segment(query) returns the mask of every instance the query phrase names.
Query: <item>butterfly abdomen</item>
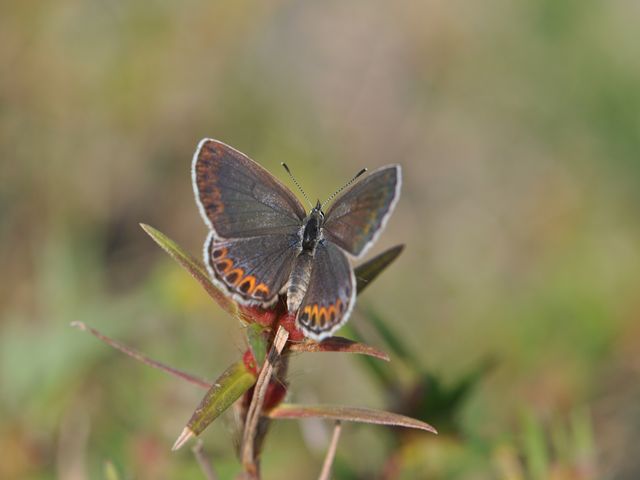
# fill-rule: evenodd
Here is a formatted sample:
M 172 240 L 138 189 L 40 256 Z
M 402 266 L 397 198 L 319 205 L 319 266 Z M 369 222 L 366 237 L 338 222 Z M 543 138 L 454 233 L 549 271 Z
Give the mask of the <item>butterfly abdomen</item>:
M 298 310 L 307 291 L 310 281 L 313 258 L 313 251 L 303 250 L 295 259 L 293 268 L 289 279 L 287 291 L 287 307 L 289 312 L 294 312 Z

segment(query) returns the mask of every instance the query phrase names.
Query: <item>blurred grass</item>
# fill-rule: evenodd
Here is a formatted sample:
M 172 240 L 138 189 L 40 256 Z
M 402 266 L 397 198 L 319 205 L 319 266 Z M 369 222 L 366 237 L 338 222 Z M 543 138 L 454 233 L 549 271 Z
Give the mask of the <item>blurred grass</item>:
M 205 233 L 191 194 L 189 160 L 200 137 L 214 136 L 252 156 L 282 178 L 279 161 L 288 163 L 311 196 L 325 197 L 361 167 L 401 162 L 406 172 L 402 200 L 374 254 L 397 242 L 408 245 L 401 259 L 358 300 L 375 306 L 427 370 L 448 384 L 485 358 L 497 358 L 497 368 L 481 382 L 459 416 L 463 435 L 411 441 L 401 450 L 404 478 L 510 478 L 499 465 L 516 465 L 526 478 L 543 478 L 556 457 L 541 454 L 578 427 L 566 427 L 577 411 L 590 413 L 594 444 L 583 451 L 597 467 L 583 477 L 562 470 L 553 478 L 638 478 L 640 468 L 631 448 L 640 437 L 637 415 L 640 328 L 640 43 L 636 42 L 640 8 L 634 2 L 547 0 L 541 2 L 6 2 L 0 6 L 0 478 L 201 478 L 190 452 L 171 454 L 168 450 L 200 392 L 129 361 L 67 326 L 73 320 L 84 321 L 154 357 L 212 379 L 243 349 L 234 322 L 213 305 L 185 273 L 177 270 L 138 229 L 138 221 L 156 225 L 198 256 Z M 314 356 L 296 357 L 292 366 L 292 394 L 329 401 L 379 406 L 384 403 L 378 386 L 355 361 L 345 357 L 319 364 Z M 321 454 L 311 454 L 294 427 L 277 428 L 265 452 L 266 478 L 277 478 L 283 470 L 302 477 L 319 468 Z M 384 457 L 385 433 L 370 438 L 373 426 L 346 430 L 338 453 L 339 472 L 365 472 Z M 229 430 L 216 425 L 204 436 L 224 479 L 235 471 Z M 561 465 L 572 467 L 574 459 L 561 456 Z

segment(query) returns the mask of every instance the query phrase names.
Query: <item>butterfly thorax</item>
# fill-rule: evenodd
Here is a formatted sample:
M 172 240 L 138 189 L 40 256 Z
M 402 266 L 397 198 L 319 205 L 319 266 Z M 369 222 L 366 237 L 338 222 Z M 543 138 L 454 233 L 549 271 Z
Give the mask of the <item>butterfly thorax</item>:
M 322 227 L 324 220 L 324 216 L 319 203 L 316 206 L 305 219 L 301 228 L 300 247 L 300 251 L 294 262 L 287 288 L 287 306 L 289 312 L 294 312 L 300 307 L 305 295 L 310 281 L 313 262 L 317 245 L 322 239 Z
M 321 230 L 324 219 L 324 215 L 320 208 L 319 204 L 310 212 L 309 216 L 305 220 L 303 225 L 302 242 L 302 251 L 309 251 L 314 252 L 317 244 L 321 237 Z

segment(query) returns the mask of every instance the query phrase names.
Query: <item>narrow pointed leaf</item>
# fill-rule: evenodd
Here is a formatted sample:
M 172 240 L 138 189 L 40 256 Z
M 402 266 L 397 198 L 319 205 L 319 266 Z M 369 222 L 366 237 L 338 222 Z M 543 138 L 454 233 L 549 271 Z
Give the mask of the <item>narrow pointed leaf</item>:
M 363 264 L 355 268 L 355 273 L 357 285 L 357 294 L 359 294 L 381 273 L 401 254 L 404 248 L 404 245 L 397 245 L 376 256 Z
M 358 360 L 364 363 L 364 365 L 380 384 L 390 391 L 394 390 L 398 382 L 397 376 L 391 371 L 383 366 L 373 358 L 369 356 L 359 356 Z M 362 342 L 363 337 L 359 331 L 359 329 L 355 323 L 351 323 L 343 327 L 343 331 L 350 337 L 354 337 L 355 341 Z
M 150 226 L 145 224 L 140 224 L 144 231 L 151 236 L 154 241 L 184 268 L 196 279 L 210 296 L 226 311 L 238 319 L 246 324 L 257 323 L 264 326 L 274 326 L 284 314 L 276 308 L 266 309 L 255 306 L 242 306 L 233 301 L 228 295 L 213 284 L 209 277 L 209 274 L 204 264 L 189 254 L 176 243 L 162 233 Z
M 384 319 L 372 309 L 368 308 L 366 313 L 366 317 L 369 325 L 373 326 L 382 339 L 384 340 L 391 351 L 410 366 L 414 372 L 418 372 L 420 368 L 420 363 L 406 345 L 392 329 Z
M 361 407 L 337 406 L 333 405 L 309 405 L 281 404 L 269 412 L 269 417 L 275 419 L 321 418 L 335 420 L 412 428 L 437 433 L 436 429 L 430 425 L 419 420 L 406 416 L 385 411 L 372 409 Z
M 195 435 L 198 435 L 214 420 L 228 408 L 250 388 L 255 384 L 256 378 L 254 374 L 245 366 L 244 362 L 240 361 L 231 365 L 213 384 L 194 412 L 186 427 Z
M 315 342 L 310 342 L 292 343 L 289 350 L 296 352 L 333 352 L 356 353 L 371 356 L 382 360 L 389 361 L 389 358 L 387 354 L 371 346 L 341 337 L 331 337 L 319 343 Z
M 97 330 L 79 321 L 74 321 L 69 326 L 88 332 L 106 344 L 130 357 L 147 365 L 165 372 L 194 384 L 203 388 L 210 388 L 211 384 L 197 377 L 154 360 L 127 346 L 101 333 Z
M 166 252 L 184 268 L 196 279 L 213 299 L 225 310 L 233 315 L 237 315 L 238 311 L 238 306 L 222 291 L 215 286 L 211 281 L 205 266 L 199 261 L 185 251 L 176 243 L 161 232 L 146 224 L 140 224 L 144 231 Z

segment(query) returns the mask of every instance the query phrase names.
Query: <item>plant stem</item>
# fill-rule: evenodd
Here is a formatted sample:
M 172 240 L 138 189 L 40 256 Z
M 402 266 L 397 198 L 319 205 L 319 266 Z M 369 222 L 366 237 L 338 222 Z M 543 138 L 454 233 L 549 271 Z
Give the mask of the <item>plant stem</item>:
M 318 480 L 329 480 L 332 466 L 334 461 L 338 443 L 340 437 L 341 431 L 342 426 L 340 421 L 336 421 L 332 436 L 320 475 Z
M 204 475 L 207 480 L 218 480 L 218 478 L 209 459 L 206 456 L 203 447 L 203 443 L 201 439 L 199 439 L 192 448 L 192 450 Z
M 255 449 L 255 440 L 257 431 L 258 421 L 261 415 L 265 394 L 274 369 L 274 365 L 278 360 L 288 338 L 289 332 L 280 325 L 277 332 L 270 350 L 259 374 L 245 421 L 245 425 L 241 450 L 241 457 L 247 479 L 259 479 L 259 472 Z
M 101 333 L 97 330 L 80 321 L 73 321 L 70 326 L 89 333 L 108 345 L 133 358 L 145 364 L 187 381 L 202 388 L 207 389 L 211 387 L 210 383 L 197 377 L 154 360 L 127 346 Z

